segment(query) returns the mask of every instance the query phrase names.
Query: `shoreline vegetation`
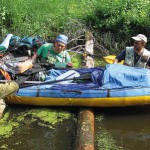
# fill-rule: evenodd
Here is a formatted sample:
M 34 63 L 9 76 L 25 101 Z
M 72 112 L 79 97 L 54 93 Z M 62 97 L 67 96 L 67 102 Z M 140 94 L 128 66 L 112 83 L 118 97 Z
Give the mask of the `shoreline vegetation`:
M 45 39 L 50 41 L 54 39 L 59 33 L 63 33 L 67 35 L 71 41 L 69 46 L 84 45 L 84 40 L 85 32 L 88 30 L 92 31 L 95 41 L 94 45 L 95 53 L 104 55 L 111 54 L 117 54 L 127 46 L 131 45 L 131 36 L 141 33 L 145 34 L 149 40 L 150 22 L 150 4 L 150 0 L 130 0 L 126 1 L 112 0 L 69 0 L 71 1 L 65 0 L 62 1 L 58 0 L 40 0 L 42 1 L 34 0 L 27 0 L 22 2 L 22 0 L 15 0 L 15 2 L 12 0 L 2 0 L 0 11 L 0 41 L 2 42 L 7 33 L 11 33 L 20 37 L 27 36 L 32 36 L 39 35 Z M 44 113 L 51 113 L 52 110 L 41 111 L 33 112 L 26 112 L 21 114 L 19 118 L 19 122 L 24 122 L 24 119 L 28 118 L 33 116 L 33 124 L 38 119 L 42 117 L 41 121 L 42 125 L 45 125 L 45 121 L 43 124 L 43 115 L 47 126 L 52 124 L 50 119 L 55 122 L 58 114 L 59 114 L 59 121 L 63 121 L 63 119 L 67 119 L 70 117 L 70 113 L 62 113 L 55 111 L 50 116 Z M 117 145 L 109 133 L 102 127 L 101 132 L 96 134 L 96 143 L 98 148 L 107 149 L 117 149 Z M 9 112 L 3 117 L 1 128 L 3 128 L 3 125 L 10 123 L 11 124 L 2 131 L 1 135 L 8 133 L 8 137 L 11 137 L 10 131 L 13 134 L 12 130 L 15 129 L 18 124 L 14 118 L 8 122 L 7 121 L 9 118 Z M 77 58 L 73 60 L 78 69 L 78 61 L 81 58 Z M 103 122 L 103 118 L 99 116 L 95 119 L 100 119 L 99 122 Z M 148 42 L 147 48 L 150 50 L 150 42 Z M 1 148 L 7 149 L 7 145 Z M 26 120 L 25 125 L 28 124 L 28 120 Z M 81 47 L 77 47 L 77 50 L 81 49 Z M 22 145 L 22 143 L 15 143 L 19 145 Z M 99 66 L 104 64 L 98 63 Z M 121 146 L 120 149 L 124 149 Z
M 95 48 L 97 52 L 106 55 L 108 52 L 116 54 L 123 50 L 126 45 L 131 45 L 131 36 L 141 33 L 145 34 L 149 39 L 148 35 L 150 28 L 150 12 L 149 14 L 150 6 L 150 0 L 136 0 L 124 1 L 114 0 L 116 1 L 108 0 L 82 0 L 80 1 L 72 0 L 68 2 L 68 0 L 61 1 L 57 0 L 43 0 L 39 1 L 35 0 L 27 0 L 23 2 L 20 0 L 16 0 L 15 3 L 11 0 L 6 1 L 2 0 L 2 4 L 0 10 L 0 40 L 2 40 L 6 34 L 11 33 L 18 36 L 29 36 L 40 35 L 44 38 L 48 40 L 53 39 L 60 33 L 64 33 L 68 35 L 69 39 L 73 39 L 84 36 L 86 30 L 92 30 L 95 40 Z M 146 48 L 150 49 L 150 43 Z M 83 42 L 79 40 L 78 44 Z

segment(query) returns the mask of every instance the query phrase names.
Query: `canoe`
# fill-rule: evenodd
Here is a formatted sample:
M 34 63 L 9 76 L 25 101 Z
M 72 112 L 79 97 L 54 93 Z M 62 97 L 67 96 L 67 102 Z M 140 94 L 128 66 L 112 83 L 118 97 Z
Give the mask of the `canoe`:
M 5 100 L 7 104 L 19 104 L 26 105 L 49 106 L 78 106 L 101 107 L 120 107 L 140 105 L 146 105 L 150 104 L 150 69 L 138 68 L 130 67 L 122 65 L 113 64 L 106 66 L 105 70 L 95 68 L 91 69 L 86 68 L 86 72 L 89 71 L 92 77 L 92 81 L 88 82 L 78 83 L 55 83 L 49 84 L 51 83 L 40 84 L 32 86 L 21 88 L 19 90 L 15 95 L 7 97 Z M 85 72 L 85 69 L 81 71 Z M 80 70 L 75 70 L 78 71 Z

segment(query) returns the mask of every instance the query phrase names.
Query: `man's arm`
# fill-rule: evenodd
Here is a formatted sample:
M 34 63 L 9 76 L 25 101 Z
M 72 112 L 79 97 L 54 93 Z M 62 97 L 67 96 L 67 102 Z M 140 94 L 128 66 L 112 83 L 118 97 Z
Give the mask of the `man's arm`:
M 149 68 L 150 70 L 150 59 L 149 57 L 147 64 L 147 68 Z
M 118 59 L 115 58 L 114 62 L 113 60 L 113 64 L 117 64 L 118 63 Z
M 66 61 L 65 59 L 66 63 L 71 63 L 71 59 L 69 54 L 66 50 Z
M 42 45 L 32 57 L 32 61 L 33 63 L 37 61 L 38 57 L 41 55 L 44 48 L 44 45 Z
M 125 60 L 126 50 L 123 50 L 115 59 L 113 63 L 116 64 L 119 62 L 122 62 L 120 61 Z
M 66 61 L 65 59 L 66 64 L 66 68 L 72 68 L 73 66 L 72 61 L 71 63 L 71 58 L 68 52 L 66 50 Z
M 38 58 L 38 54 L 36 52 L 32 57 L 32 61 L 33 63 L 36 62 L 37 58 Z

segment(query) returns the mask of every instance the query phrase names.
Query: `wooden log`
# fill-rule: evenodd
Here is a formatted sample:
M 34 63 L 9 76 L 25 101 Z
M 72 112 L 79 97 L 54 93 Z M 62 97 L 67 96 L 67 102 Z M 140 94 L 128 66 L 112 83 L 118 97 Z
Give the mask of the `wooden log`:
M 84 110 L 80 111 L 80 112 L 78 116 L 78 127 L 76 139 L 76 148 L 74 149 L 79 150 L 94 150 L 94 113 L 90 110 Z
M 86 51 L 91 54 L 94 54 L 94 50 L 93 49 L 94 45 L 94 41 L 93 34 L 89 31 L 87 31 L 86 36 L 85 51 L 86 54 Z M 85 56 L 85 58 L 84 58 L 86 62 L 86 67 L 89 68 L 93 68 L 94 66 L 94 59 L 93 58 L 89 56 Z
M 94 150 L 94 119 L 94 114 L 92 110 L 90 109 L 81 109 L 78 116 L 78 124 L 77 131 L 76 142 L 75 149 L 78 150 Z M 89 30 L 86 34 L 86 39 L 85 50 L 91 54 L 95 53 L 93 51 L 93 36 L 91 32 Z M 94 59 L 89 56 L 88 56 L 84 58 L 86 63 L 86 66 L 84 67 L 90 68 L 94 67 Z

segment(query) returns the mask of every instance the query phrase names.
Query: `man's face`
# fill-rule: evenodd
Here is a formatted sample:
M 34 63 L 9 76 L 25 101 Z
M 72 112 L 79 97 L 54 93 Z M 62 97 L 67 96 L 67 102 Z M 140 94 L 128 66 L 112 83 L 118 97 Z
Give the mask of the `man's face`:
M 59 42 L 55 42 L 54 45 L 54 51 L 57 53 L 61 53 L 64 49 L 65 51 L 66 45 L 66 44 Z
M 144 47 L 144 42 L 140 41 L 134 41 L 134 50 L 137 51 L 141 51 Z

